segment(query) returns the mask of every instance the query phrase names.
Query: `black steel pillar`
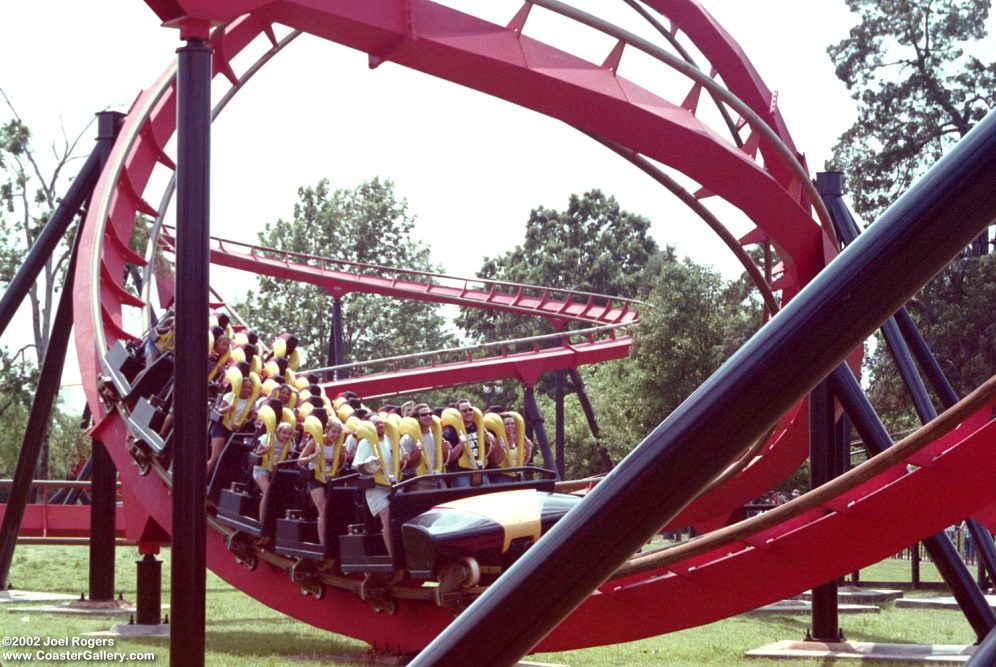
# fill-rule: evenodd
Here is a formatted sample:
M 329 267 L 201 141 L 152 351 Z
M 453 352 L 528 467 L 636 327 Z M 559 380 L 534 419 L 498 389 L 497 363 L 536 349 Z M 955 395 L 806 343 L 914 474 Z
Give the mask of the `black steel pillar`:
M 920 567 L 921 560 L 920 549 L 920 543 L 916 543 L 910 547 L 911 553 L 911 581 L 913 590 L 918 590 L 921 588 Z
M 921 423 L 926 424 L 938 415 L 914 361 L 914 355 L 946 407 L 950 407 L 957 403 L 958 398 L 909 314 L 904 306 L 882 324 L 881 331 L 905 386 L 912 400 Z M 818 188 L 826 203 L 836 229 L 845 245 L 852 243 L 861 232 L 842 199 L 842 178 L 839 172 L 824 172 L 817 175 Z M 979 556 L 991 579 L 996 580 L 996 552 L 990 532 L 973 518 L 969 517 L 965 522 L 974 538 L 977 534 L 984 539 L 975 541 L 980 545 Z
M 832 480 L 836 475 L 839 464 L 835 444 L 837 440 L 834 416 L 834 399 L 828 381 L 824 379 L 809 394 L 810 446 L 810 475 L 811 487 L 815 489 Z M 838 609 L 838 584 L 836 578 L 812 589 L 812 632 L 808 639 L 825 642 L 835 642 L 840 640 Z
M 895 318 L 903 338 L 916 359 L 918 364 L 945 408 L 949 408 L 958 402 L 959 398 L 944 374 L 933 354 L 906 308 L 905 307 L 896 312 Z
M 569 372 L 577 395 L 591 432 L 593 437 L 598 438 L 600 434 L 600 429 L 598 425 L 590 399 L 587 393 L 585 385 L 579 371 L 571 368 Z
M 817 275 L 803 291 L 710 377 L 557 524 L 413 660 L 412 665 L 512 664 L 526 654 L 689 502 L 753 440 L 764 434 L 773 422 L 841 362 L 847 354 L 996 218 L 996 114 L 990 114 L 901 198 L 844 253 Z M 515 632 L 494 633 L 493 628 L 516 628 Z
M 143 625 L 159 625 L 161 621 L 161 576 L 162 562 L 158 560 L 152 552 L 148 550 L 141 559 L 136 561 L 137 580 L 136 611 L 136 624 Z
M 115 548 L 116 468 L 103 443 L 96 440 L 92 441 L 92 473 L 90 519 L 89 570 L 89 600 L 94 601 L 108 601 L 114 599 L 115 565 Z
M 978 644 L 975 651 L 966 664 L 966 667 L 991 667 L 996 664 L 996 630 L 989 633 L 982 642 Z
M 89 601 L 109 601 L 114 599 L 116 510 L 117 495 L 116 484 L 117 471 L 113 460 L 102 442 L 93 439 L 91 455 L 91 485 L 89 567 Z M 124 119 L 124 114 L 106 111 L 98 113 L 98 149 L 101 161 L 101 166 L 105 165 Z M 89 406 L 87 406 L 81 426 L 85 426 L 89 419 Z
M 564 372 L 562 369 L 555 372 L 555 427 L 556 461 L 557 472 L 560 479 L 565 479 L 565 416 L 564 403 L 565 399 Z
M 6 287 L 0 300 L 0 334 L 3 333 L 47 261 L 65 235 L 69 226 L 95 186 L 100 173 L 102 160 L 99 147 L 91 153 L 52 215 L 30 249 L 17 273 Z
M 529 386 L 524 388 L 524 400 L 528 421 L 535 433 L 544 461 L 544 466 L 549 469 L 556 469 L 556 465 L 555 460 L 550 449 L 549 442 L 545 431 L 543 418 L 536 402 L 533 387 Z
M 834 475 L 835 477 L 845 474 L 851 467 L 850 449 L 851 437 L 851 421 L 847 414 L 843 412 L 837 422 L 836 429 L 836 449 L 838 457 Z
M 177 178 L 176 327 L 172 531 L 170 664 L 179 667 L 204 665 L 205 632 L 206 540 L 205 498 L 208 402 L 205 372 L 208 352 L 204 343 L 209 307 L 209 186 L 212 49 L 206 45 L 207 25 L 184 25 L 180 37 L 188 43 L 178 50 L 177 93 Z
M 950 539 L 945 532 L 941 531 L 923 541 L 924 545 L 973 629 L 981 640 L 996 623 L 996 619 L 982 592 L 974 581 L 971 573 L 962 561 Z M 892 446 L 893 442 L 855 378 L 846 366 L 841 365 L 834 370 L 831 377 L 833 391 L 847 412 L 870 454 L 878 454 Z
M 335 297 L 333 301 L 333 324 L 334 346 L 335 350 L 334 355 L 334 361 L 335 365 L 341 365 L 345 363 L 345 351 L 343 325 L 342 297 Z M 336 374 L 339 380 L 339 370 Z
M 330 327 L 327 345 L 326 366 L 336 366 L 336 359 L 335 331 L 334 324 Z M 327 370 L 324 373 L 324 378 L 326 382 L 334 381 L 337 371 Z

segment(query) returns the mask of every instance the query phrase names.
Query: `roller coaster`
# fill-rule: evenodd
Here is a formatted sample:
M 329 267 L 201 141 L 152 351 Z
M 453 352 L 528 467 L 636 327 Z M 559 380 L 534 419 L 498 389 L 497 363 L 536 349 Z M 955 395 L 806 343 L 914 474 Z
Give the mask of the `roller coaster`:
M 622 155 L 693 209 L 741 260 L 775 318 L 761 333 L 775 338 L 816 308 L 805 295 L 831 292 L 846 279 L 826 268 L 841 253 L 843 234 L 814 184 L 771 92 L 731 36 L 693 0 L 626 2 L 660 44 L 554 0 L 532 0 L 501 25 L 428 0 L 381 0 L 366 2 L 147 0 L 163 23 L 209 25 L 215 79 L 228 90 L 216 95 L 215 118 L 254 74 L 304 31 L 366 53 L 372 67 L 389 60 L 558 119 Z M 972 514 L 994 528 L 996 386 L 989 382 L 925 428 L 832 482 L 772 512 L 734 524 L 739 509 L 796 470 L 808 454 L 810 418 L 806 393 L 815 381 L 793 360 L 769 364 L 753 363 L 767 342 L 748 344 L 648 440 L 651 444 L 680 431 L 697 404 L 711 405 L 708 392 L 735 391 L 732 367 L 742 364 L 744 378 L 762 366 L 778 390 L 726 405 L 730 445 L 716 456 L 703 483 L 688 482 L 691 502 L 676 505 L 661 529 L 695 525 L 707 534 L 684 545 L 630 556 L 534 647 L 554 651 L 634 640 L 716 621 L 798 593 L 879 560 Z M 149 399 L 139 373 L 122 371 L 122 352 L 149 327 L 153 284 L 161 304 L 172 303 L 173 286 L 152 271 L 156 252 L 176 253 L 173 231 L 165 224 L 176 182 L 162 187 L 152 173 L 177 169 L 170 146 L 177 129 L 177 76 L 173 66 L 133 102 L 97 181 L 82 229 L 74 278 L 75 340 L 95 438 L 106 445 L 120 473 L 130 539 L 172 530 L 169 459 L 149 427 Z M 446 355 L 440 350 L 356 366 L 354 375 L 322 386 L 330 396 L 347 387 L 367 397 L 511 377 L 529 387 L 545 372 L 621 358 L 628 353 L 641 304 L 611 296 L 362 265 L 283 252 L 213 237 L 209 257 L 217 265 L 320 286 L 334 296 L 365 293 L 545 318 L 559 331 L 546 339 Z M 270 607 L 308 623 L 407 654 L 425 648 L 476 598 L 496 599 L 502 585 L 453 567 L 476 568 L 457 558 L 447 570 L 429 568 L 418 577 L 398 560 L 388 563 L 389 576 L 371 579 L 372 567 L 343 568 L 343 553 L 290 551 L 248 538 L 263 528 L 240 524 L 220 508 L 209 510 L 208 565 L 218 576 Z M 909 285 L 906 294 L 873 299 L 853 297 L 858 313 L 848 325 L 811 324 L 837 338 L 815 365 L 827 370 L 849 352 L 852 369 L 859 364 L 861 339 L 920 285 Z M 530 37 L 529 19 L 542 11 L 615 41 L 603 62 L 595 63 Z M 648 89 L 624 78 L 619 71 L 624 52 L 637 51 L 678 74 L 679 89 Z M 744 212 L 754 229 L 736 239 L 703 203 L 708 197 L 719 197 Z M 409 499 L 398 489 L 396 501 L 412 505 L 400 515 L 405 522 L 458 498 Z M 981 212 L 968 224 L 985 227 L 996 214 L 990 183 L 973 191 Z M 156 220 L 145 255 L 128 244 L 140 214 Z M 525 493 L 550 493 L 557 484 L 525 470 L 517 483 Z M 770 243 L 779 263 L 762 272 L 744 249 Z M 572 511 L 609 503 L 611 475 Z M 144 292 L 136 296 L 123 284 L 128 266 L 144 267 Z M 511 569 L 525 574 L 547 551 L 523 544 L 524 558 Z M 619 468 L 651 468 L 644 445 Z M 665 171 L 677 171 L 699 186 L 691 193 Z M 263 54 L 239 71 L 234 62 L 242 52 Z M 869 253 L 870 240 L 848 254 L 854 264 Z M 960 227 L 946 261 L 973 229 Z M 591 570 L 596 553 L 579 552 L 575 558 Z M 332 522 L 356 536 L 351 515 Z M 882 290 L 882 274 L 868 274 L 871 290 Z M 719 436 L 700 446 L 720 452 Z M 573 527 L 557 526 L 550 535 L 566 535 Z M 973 152 L 992 164 L 991 149 Z M 778 407 L 778 418 L 757 418 Z

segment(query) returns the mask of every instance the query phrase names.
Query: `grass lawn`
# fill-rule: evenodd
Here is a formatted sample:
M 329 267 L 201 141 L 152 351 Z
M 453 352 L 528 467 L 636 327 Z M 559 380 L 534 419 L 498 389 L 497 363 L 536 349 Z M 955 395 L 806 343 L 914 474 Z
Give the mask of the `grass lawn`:
M 206 664 L 243 667 L 295 664 L 327 664 L 328 655 L 364 652 L 366 644 L 325 632 L 280 615 L 208 574 Z M 809 616 L 740 617 L 702 627 L 624 645 L 533 656 L 536 661 L 577 666 L 624 665 L 798 665 L 824 665 L 823 660 L 774 661 L 743 658 L 743 651 L 777 640 L 802 638 L 810 624 Z M 959 611 L 898 610 L 887 604 L 881 614 L 841 616 L 841 628 L 849 640 L 969 644 L 975 637 Z M 87 589 L 88 551 L 85 547 L 20 546 L 16 551 L 10 577 L 15 588 L 79 594 Z M 73 637 L 85 632 L 107 629 L 117 621 L 48 615 L 27 615 L 12 613 L 0 606 L 0 632 L 4 636 Z M 117 587 L 130 601 L 135 599 L 135 562 L 139 557 L 133 548 L 118 548 L 116 569 Z M 156 656 L 155 662 L 127 662 L 123 664 L 168 664 L 169 642 L 163 638 L 138 640 L 117 640 L 113 650 L 127 652 L 152 651 Z M 163 601 L 169 602 L 169 550 L 163 552 Z M 862 577 L 872 579 L 873 571 L 862 571 Z M 921 565 L 926 579 L 927 563 Z M 36 662 L 31 664 L 68 664 Z

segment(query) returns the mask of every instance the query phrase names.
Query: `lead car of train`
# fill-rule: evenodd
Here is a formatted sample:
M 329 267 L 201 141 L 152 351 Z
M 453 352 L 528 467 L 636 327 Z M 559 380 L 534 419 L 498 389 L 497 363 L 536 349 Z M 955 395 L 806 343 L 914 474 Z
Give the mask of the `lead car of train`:
M 260 517 L 261 494 L 251 478 L 251 452 L 256 446 L 256 436 L 236 434 L 230 439 L 209 485 L 208 500 L 216 505 L 216 520 L 231 530 L 227 543 L 234 556 L 253 569 L 264 551 L 291 559 L 290 577 L 301 585 L 302 592 L 321 597 L 324 593 L 323 575 L 363 575 L 360 595 L 390 612 L 394 604 L 379 593 L 385 584 L 409 580 L 431 580 L 439 583 L 435 590 L 436 603 L 457 610 L 463 605 L 448 605 L 445 596 L 456 590 L 468 590 L 491 583 L 581 499 L 576 496 L 554 492 L 554 472 L 534 467 L 503 469 L 509 481 L 503 484 L 426 489 L 426 482 L 438 480 L 451 483 L 455 477 L 480 475 L 471 471 L 420 476 L 394 485 L 389 496 L 391 553 L 387 549 L 379 520 L 369 512 L 364 493 L 374 482 L 354 472 L 328 481 L 324 534 L 320 539 L 317 512 L 306 490 L 307 481 L 294 463 L 278 466 L 272 477 L 264 517 Z

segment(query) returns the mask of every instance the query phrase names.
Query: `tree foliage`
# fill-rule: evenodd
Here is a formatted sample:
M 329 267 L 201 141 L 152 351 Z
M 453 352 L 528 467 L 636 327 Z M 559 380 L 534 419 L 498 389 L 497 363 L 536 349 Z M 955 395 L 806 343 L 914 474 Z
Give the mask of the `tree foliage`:
M 637 330 L 635 351 L 628 359 L 584 368 L 583 374 L 598 415 L 603 443 L 616 462 L 640 442 L 728 358 L 753 332 L 760 320 L 760 304 L 743 279 L 731 282 L 725 281 L 717 272 L 687 259 L 678 261 L 669 248 L 644 297 L 653 306 L 643 313 Z M 571 428 L 574 472 L 588 474 L 599 464 L 596 442 L 585 432 L 587 428 L 582 419 L 575 418 Z
M 429 247 L 411 237 L 415 220 L 408 214 L 406 201 L 397 199 L 392 181 L 374 178 L 352 189 L 331 189 L 327 180 L 299 189 L 292 220 L 269 223 L 259 235 L 259 242 L 266 247 L 355 262 L 424 271 L 439 271 L 429 260 Z M 453 336 L 447 332 L 437 307 L 413 300 L 391 300 L 374 295 L 350 294 L 343 298 L 344 335 L 348 362 L 447 347 L 453 344 Z M 268 338 L 286 331 L 296 334 L 308 351 L 309 367 L 324 365 L 333 321 L 333 298 L 319 288 L 308 284 L 283 282 L 267 276 L 259 276 L 259 289 L 248 294 L 246 303 L 249 322 Z M 380 275 L 376 269 L 369 269 L 371 275 Z
M 956 141 L 966 134 L 996 103 L 996 63 L 985 62 L 965 51 L 967 46 L 987 36 L 985 26 L 991 0 L 848 0 L 847 5 L 860 19 L 847 38 L 828 49 L 837 74 L 860 105 L 858 121 L 842 135 L 834 149 L 832 167 L 846 172 L 854 185 L 852 195 L 856 212 L 870 221 L 876 218 Z
M 564 212 L 540 206 L 532 210 L 527 221 L 524 241 L 511 251 L 496 257 L 485 258 L 478 276 L 483 278 L 626 297 L 636 297 L 645 278 L 644 270 L 657 252 L 656 242 L 649 236 L 650 222 L 644 217 L 622 210 L 616 199 L 596 189 L 579 196 L 572 195 Z M 459 325 L 471 339 L 491 341 L 534 335 L 552 331 L 543 321 L 512 314 L 467 309 L 458 318 Z
M 67 184 L 67 174 L 76 158 L 76 147 L 86 128 L 72 140 L 65 136 L 51 147 L 51 156 L 40 155 L 33 146 L 32 133 L 1 88 L 0 94 L 6 106 L 7 118 L 0 123 L 0 282 L 6 286 L 16 274 L 24 258 L 58 205 L 61 192 Z M 12 353 L 6 349 L 0 350 L 0 418 L 4 419 L 5 428 L 0 439 L 0 463 L 6 467 L 9 458 L 19 450 L 30 404 L 30 388 L 36 380 L 37 363 L 47 352 L 54 304 L 63 281 L 69 255 L 68 243 L 63 242 L 46 262 L 39 277 L 28 291 L 31 319 L 31 343 Z M 47 437 L 43 443 L 37 475 L 42 478 L 48 477 L 50 459 L 53 472 L 63 472 L 66 466 L 61 463 L 64 453 L 74 449 L 79 428 L 74 418 L 67 417 L 55 406 Z
M 834 166 L 848 174 L 855 210 L 868 221 L 875 218 L 996 105 L 996 63 L 985 62 L 970 53 L 973 44 L 987 36 L 985 25 L 990 10 L 991 0 L 848 0 L 848 5 L 861 19 L 846 39 L 828 49 L 839 76 L 859 103 L 859 120 L 841 136 L 834 150 Z M 996 327 L 991 307 L 993 270 L 988 229 L 955 261 L 921 291 L 911 304 L 912 313 L 957 392 L 962 396 L 996 371 L 996 359 L 989 339 Z M 865 364 L 870 373 L 870 396 L 890 429 L 899 433 L 918 424 L 905 388 L 881 339 Z
M 938 360 L 945 375 L 959 396 L 963 396 L 996 373 L 996 319 L 991 306 L 996 302 L 996 255 L 990 254 L 981 257 L 967 256 L 957 259 L 925 287 L 910 304 L 911 314 Z M 919 424 L 908 396 L 882 340 L 867 362 L 871 377 L 870 396 L 891 430 L 901 432 Z
M 23 259 L 55 209 L 66 180 L 64 172 L 75 159 L 74 153 L 83 131 L 73 141 L 64 136 L 61 142 L 52 145 L 53 168 L 48 173 L 32 145 L 30 130 L 17 113 L 10 101 L 0 88 L 0 95 L 6 104 L 11 117 L 0 125 L 0 282 L 7 283 L 13 278 Z M 47 348 L 55 295 L 62 283 L 68 258 L 68 244 L 64 243 L 46 262 L 39 280 L 31 287 L 28 296 L 31 307 L 33 341 L 37 358 L 42 359 Z
M 568 477 L 579 477 L 603 471 L 603 452 L 615 462 L 622 458 L 672 411 L 742 343 L 760 320 L 760 305 L 744 279 L 728 283 L 719 274 L 688 259 L 679 260 L 671 246 L 661 250 L 649 233 L 648 219 L 622 209 L 614 198 L 596 190 L 570 197 L 566 211 L 539 207 L 530 212 L 523 243 L 501 256 L 485 258 L 479 277 L 635 298 L 650 303 L 642 312 L 631 357 L 579 369 L 600 426 L 600 438 L 593 438 L 569 377 L 565 383 L 565 452 Z M 469 337 L 498 340 L 550 332 L 549 324 L 519 315 L 467 310 L 457 320 Z M 554 431 L 552 385 L 548 378 L 537 386 L 537 399 L 552 446 Z M 521 389 L 513 382 L 504 382 L 487 398 L 497 404 L 520 406 L 522 401 Z

